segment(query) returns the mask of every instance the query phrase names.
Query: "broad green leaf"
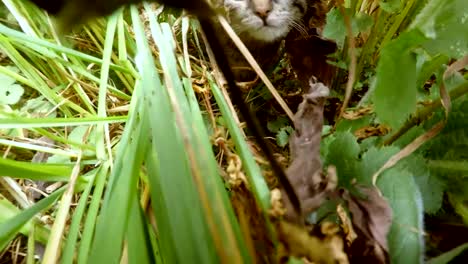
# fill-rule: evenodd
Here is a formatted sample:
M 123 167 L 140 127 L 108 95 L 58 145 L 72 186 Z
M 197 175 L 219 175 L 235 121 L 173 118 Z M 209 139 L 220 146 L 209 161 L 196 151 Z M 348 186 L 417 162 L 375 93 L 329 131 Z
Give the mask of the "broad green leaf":
M 350 187 L 352 180 L 356 177 L 358 162 L 358 156 L 360 149 L 355 137 L 349 132 L 339 133 L 335 134 L 336 138 L 328 145 L 328 152 L 326 158 L 326 165 L 332 165 L 336 166 L 338 176 L 339 180 L 338 181 L 340 186 L 346 187 Z
M 6 175 L 15 178 L 24 178 L 33 180 L 50 181 L 68 181 L 72 170 L 72 165 L 43 164 L 17 161 L 6 159 L 0 157 L 0 170 L 2 175 Z
M 345 38 L 346 38 L 346 29 L 343 17 L 338 8 L 333 9 L 327 13 L 326 20 L 326 24 L 323 31 L 323 36 L 329 39 L 335 40 L 338 45 L 338 46 L 343 47 Z
M 356 176 L 358 183 L 366 185 L 372 185 L 372 178 L 373 174 L 379 170 L 388 160 L 391 157 L 399 151 L 399 149 L 395 147 L 384 147 L 379 149 L 375 147 L 372 147 L 362 155 L 361 161 L 359 165 L 360 171 Z
M 436 56 L 435 56 L 424 61 L 424 63 L 422 64 L 418 74 L 418 78 L 416 86 L 418 89 L 422 89 L 425 82 L 435 73 L 441 68 L 449 62 L 449 58 L 445 55 L 440 54 Z
M 336 131 L 341 132 L 349 132 L 353 133 L 358 129 L 368 126 L 371 122 L 372 118 L 371 115 L 369 115 L 353 120 L 343 119 L 339 120 L 339 121 L 336 126 Z
M 377 185 L 389 202 L 392 208 L 393 215 L 392 220 L 392 226 L 388 235 L 388 241 L 391 263 L 401 264 L 410 263 L 423 263 L 424 249 L 423 203 L 421 195 L 417 185 L 413 178 L 413 175 L 407 171 L 394 168 L 386 171 L 378 178 Z
M 419 188 L 423 200 L 424 208 L 425 212 L 434 214 L 439 210 L 442 205 L 442 201 L 445 188 L 444 184 L 439 177 L 430 171 L 425 160 L 419 155 L 413 154 L 400 162 L 397 166 L 399 169 L 404 170 L 411 172 Z
M 465 0 L 429 0 L 411 25 L 411 29 L 417 28 L 421 30 L 427 38 L 432 40 L 425 43 L 424 47 L 433 54 L 441 53 L 449 56 L 453 58 L 460 58 L 468 54 L 468 36 L 467 32 L 468 24 L 468 6 Z
M 327 13 L 326 20 L 326 24 L 323 31 L 323 36 L 329 39 L 335 40 L 339 47 L 343 47 L 345 40 L 347 36 L 347 31 L 344 18 L 342 14 L 339 9 L 334 8 Z M 350 9 L 345 9 L 351 17 L 351 25 L 354 38 L 361 32 L 368 30 L 372 26 L 373 22 L 372 17 L 364 13 L 358 13 L 353 16 L 350 14 Z
M 17 84 L 12 84 L 8 85 L 0 83 L 0 105 L 5 104 L 11 105 L 15 104 L 20 100 L 22 95 L 23 95 L 24 91 L 23 87 Z
M 416 63 L 416 57 L 412 50 L 425 39 L 420 33 L 415 31 L 404 33 L 383 48 L 381 54 L 378 64 L 374 95 L 375 110 L 379 119 L 395 128 L 402 124 L 416 108 L 416 93 L 417 89 L 416 84 L 417 80 Z

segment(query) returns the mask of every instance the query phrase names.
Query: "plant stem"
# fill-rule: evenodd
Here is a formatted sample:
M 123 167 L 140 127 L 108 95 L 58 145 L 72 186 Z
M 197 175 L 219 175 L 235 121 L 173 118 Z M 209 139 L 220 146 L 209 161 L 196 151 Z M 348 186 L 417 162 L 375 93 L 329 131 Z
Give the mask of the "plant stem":
M 385 145 L 390 145 L 403 135 L 409 130 L 413 127 L 428 119 L 431 114 L 438 108 L 442 106 L 442 100 L 437 100 L 431 104 L 426 107 L 421 109 L 399 129 L 399 130 L 383 143 Z M 468 92 L 468 80 L 459 85 L 455 88 L 449 93 L 452 100 L 456 99 L 462 96 Z

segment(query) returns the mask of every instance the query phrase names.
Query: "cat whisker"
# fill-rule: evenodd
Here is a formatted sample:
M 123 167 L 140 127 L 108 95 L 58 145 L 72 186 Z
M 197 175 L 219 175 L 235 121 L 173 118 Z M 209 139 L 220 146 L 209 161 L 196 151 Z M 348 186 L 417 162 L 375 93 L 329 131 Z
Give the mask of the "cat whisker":
M 288 21 L 292 27 L 293 28 L 297 30 L 301 35 L 303 37 L 307 37 L 309 35 L 305 27 L 302 22 L 298 21 L 294 19 L 288 19 Z

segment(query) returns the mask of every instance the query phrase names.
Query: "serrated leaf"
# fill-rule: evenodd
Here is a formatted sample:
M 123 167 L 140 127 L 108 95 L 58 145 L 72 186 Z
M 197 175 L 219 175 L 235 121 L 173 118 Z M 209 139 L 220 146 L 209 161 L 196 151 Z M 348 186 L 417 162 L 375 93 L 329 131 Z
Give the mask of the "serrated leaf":
M 425 36 L 433 40 L 424 44 L 424 47 L 433 54 L 440 53 L 447 55 L 453 58 L 460 58 L 468 53 L 468 35 L 466 30 L 468 27 L 468 6 L 465 0 L 430 0 L 427 3 L 418 15 L 410 27 L 411 28 L 419 28 L 425 35 Z
M 357 173 L 358 160 L 358 156 L 360 149 L 355 137 L 349 132 L 343 133 L 337 133 L 335 136 L 337 137 L 328 145 L 328 153 L 326 157 L 326 165 L 332 165 L 336 166 L 338 176 L 339 180 L 338 181 L 340 186 L 350 186 L 352 180 L 356 177 Z
M 342 14 L 339 9 L 334 8 L 328 12 L 326 18 L 326 24 L 323 31 L 323 36 L 327 38 L 335 41 L 339 47 L 343 47 L 347 34 L 344 18 Z M 351 19 L 351 24 L 352 28 L 353 36 L 357 36 L 361 32 L 368 30 L 372 26 L 373 22 L 372 17 L 367 14 L 363 13 L 358 13 L 353 17 Z M 346 12 L 350 13 L 350 9 L 346 9 Z
M 346 29 L 343 16 L 337 8 L 333 9 L 327 13 L 326 20 L 326 24 L 323 31 L 323 36 L 326 38 L 331 39 L 336 41 L 337 45 L 341 47 L 343 46 L 346 35 Z
M 375 147 L 373 147 L 363 154 L 362 159 L 360 165 L 360 172 L 356 176 L 358 183 L 366 185 L 372 185 L 372 175 L 376 172 L 386 163 L 388 159 L 400 150 L 396 147 L 385 147 L 378 149 Z
M 292 131 L 292 127 L 285 127 L 281 129 L 280 130 L 276 136 L 277 144 L 281 147 L 285 147 L 288 143 L 290 135 Z
M 442 201 L 445 188 L 444 184 L 436 175 L 432 173 L 427 166 L 426 162 L 421 156 L 415 155 L 411 155 L 411 156 L 402 161 L 398 166 L 398 168 L 409 171 L 412 173 L 421 193 L 423 199 L 424 209 L 425 213 L 436 213 L 440 209 L 442 205 Z
M 401 35 L 382 49 L 380 59 L 378 63 L 374 95 L 375 109 L 377 115 L 382 122 L 388 124 L 394 128 L 402 124 L 416 108 L 416 94 L 417 90 L 416 85 L 417 78 L 416 65 L 416 56 L 411 50 L 417 45 L 423 42 L 425 39 L 419 32 L 413 31 Z
M 379 178 L 377 184 L 384 196 L 388 199 L 393 211 L 393 218 L 392 225 L 388 237 L 388 241 L 391 263 L 423 263 L 424 244 L 423 235 L 424 226 L 423 225 L 423 209 L 422 198 L 417 185 L 414 180 L 413 176 L 410 172 L 393 168 L 383 173 Z

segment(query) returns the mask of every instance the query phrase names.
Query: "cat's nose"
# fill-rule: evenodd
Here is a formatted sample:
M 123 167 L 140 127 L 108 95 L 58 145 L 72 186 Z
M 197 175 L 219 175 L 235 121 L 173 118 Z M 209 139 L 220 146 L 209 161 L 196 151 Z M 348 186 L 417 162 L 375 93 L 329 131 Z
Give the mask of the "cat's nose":
M 265 21 L 272 9 L 270 5 L 266 5 L 261 7 L 256 7 L 255 10 L 255 14 L 263 20 Z

